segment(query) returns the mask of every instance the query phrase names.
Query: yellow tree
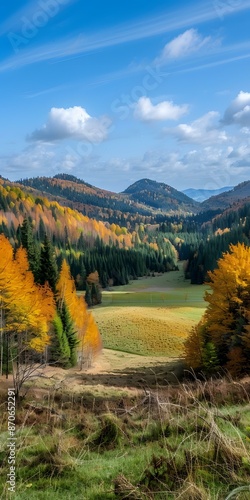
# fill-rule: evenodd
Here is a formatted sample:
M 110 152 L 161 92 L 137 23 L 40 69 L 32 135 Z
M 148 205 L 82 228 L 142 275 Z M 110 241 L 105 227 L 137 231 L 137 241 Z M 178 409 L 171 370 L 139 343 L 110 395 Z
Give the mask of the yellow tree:
M 79 342 L 78 349 L 78 357 L 81 361 L 81 367 L 83 362 L 83 358 L 91 355 L 91 357 L 96 355 L 101 350 L 102 344 L 100 334 L 97 326 L 91 313 L 88 312 L 86 303 L 83 297 L 77 295 L 74 281 L 70 273 L 69 266 L 64 258 L 62 265 L 57 286 L 57 293 L 59 312 L 62 308 L 64 303 L 65 303 L 76 328 Z
M 223 254 L 222 258 L 218 260 L 218 268 L 209 273 L 211 292 L 206 292 L 205 300 L 209 303 L 203 319 L 203 328 L 197 327 L 200 334 L 200 342 L 203 347 L 203 366 L 205 358 L 209 362 L 208 355 L 208 351 L 213 354 L 216 359 L 215 363 L 227 369 L 234 375 L 238 375 L 249 370 L 250 352 L 250 248 L 241 243 L 230 246 L 229 251 Z M 187 342 L 191 344 L 192 338 Z M 185 348 L 190 351 L 187 344 Z
M 33 274 L 29 270 L 29 266 L 26 251 L 21 247 L 17 252 L 14 259 L 13 250 L 8 240 L 2 235 L 0 238 L 0 293 L 1 315 L 1 340 L 5 339 L 6 349 L 6 377 L 8 373 L 9 352 L 10 354 L 13 367 L 13 377 L 17 395 L 23 383 L 31 374 L 35 368 L 35 364 L 40 358 L 39 356 L 44 352 L 46 347 L 50 342 L 50 324 L 56 312 L 54 299 L 52 292 L 49 287 L 43 287 L 35 285 Z M 3 350 L 4 342 L 1 342 L 1 364 L 3 357 Z

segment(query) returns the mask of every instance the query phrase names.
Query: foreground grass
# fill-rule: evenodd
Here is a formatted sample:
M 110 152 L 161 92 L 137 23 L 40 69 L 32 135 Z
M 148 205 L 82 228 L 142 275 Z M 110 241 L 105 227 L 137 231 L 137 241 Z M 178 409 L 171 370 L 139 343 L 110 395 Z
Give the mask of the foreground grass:
M 128 399 L 115 398 L 111 401 L 103 401 L 92 411 L 84 405 L 84 400 L 68 398 L 53 392 L 40 399 L 23 401 L 17 412 L 17 482 L 15 499 L 60 499 L 109 500 L 122 499 L 150 500 L 171 499 L 224 500 L 229 492 L 238 486 L 248 484 L 250 479 L 250 383 L 236 384 L 224 381 L 219 382 L 189 383 L 150 392 L 143 397 Z M 0 453 L 2 464 L 0 475 L 1 499 L 9 498 L 5 485 L 8 468 L 6 460 L 6 446 L 7 442 L 6 419 L 2 418 L 1 426 Z M 236 498 L 250 498 L 242 495 Z

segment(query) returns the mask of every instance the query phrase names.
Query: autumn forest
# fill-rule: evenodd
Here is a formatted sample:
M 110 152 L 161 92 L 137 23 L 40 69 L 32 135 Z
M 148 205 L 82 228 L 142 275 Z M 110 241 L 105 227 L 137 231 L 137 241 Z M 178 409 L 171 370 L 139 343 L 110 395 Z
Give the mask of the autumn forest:
M 52 178 L 41 177 L 13 182 L 0 177 L 0 374 L 2 387 L 12 385 L 18 407 L 17 428 L 20 423 L 20 438 L 26 443 L 17 459 L 20 477 L 18 498 L 25 498 L 27 486 L 32 499 L 42 498 L 44 487 L 48 498 L 66 498 L 64 491 L 70 491 L 70 498 L 79 498 L 77 486 L 80 480 L 82 497 L 90 500 L 125 499 L 160 499 L 166 490 L 171 498 L 206 500 L 212 492 L 223 495 L 246 482 L 250 472 L 249 428 L 247 424 L 250 388 L 248 383 L 250 354 L 250 200 L 249 183 L 242 183 L 230 191 L 200 203 L 164 184 L 144 179 L 135 183 L 122 193 L 104 191 L 72 176 L 60 174 Z M 95 463 L 98 469 L 99 460 L 102 483 L 88 464 Z M 115 456 L 122 451 L 121 463 Z M 104 475 L 107 466 L 112 472 Z

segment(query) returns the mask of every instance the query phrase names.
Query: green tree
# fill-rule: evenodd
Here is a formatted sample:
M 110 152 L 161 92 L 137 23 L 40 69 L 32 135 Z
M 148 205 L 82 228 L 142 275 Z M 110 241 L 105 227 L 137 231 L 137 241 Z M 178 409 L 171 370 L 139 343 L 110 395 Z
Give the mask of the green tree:
M 88 282 L 86 282 L 86 286 L 85 299 L 86 302 L 89 307 L 92 306 L 92 298 L 91 289 L 91 285 L 88 284 Z
M 20 229 L 21 233 L 21 242 L 22 246 L 26 249 L 29 263 L 30 270 L 32 271 L 36 282 L 38 281 L 39 277 L 39 250 L 38 246 L 35 241 L 33 234 L 32 225 L 29 219 L 25 218 L 22 225 Z
M 53 247 L 47 235 L 45 235 L 44 241 L 41 250 L 40 264 L 39 275 L 39 280 L 42 285 L 47 282 L 48 282 L 54 294 L 56 290 L 56 284 L 58 277 L 58 273 L 55 256 Z
M 75 366 L 77 363 L 77 346 L 79 343 L 79 341 L 77 337 L 77 332 L 74 326 L 74 323 L 72 319 L 68 309 L 64 301 L 63 300 L 62 305 L 60 311 L 60 315 L 63 327 L 63 331 L 64 331 L 67 338 L 69 348 L 70 352 L 69 360 L 71 366 Z
M 51 347 L 51 360 L 57 362 L 63 366 L 67 366 L 70 361 L 70 349 L 66 333 L 63 325 L 62 320 L 58 313 L 53 320 L 53 328 L 54 330 L 52 338 Z

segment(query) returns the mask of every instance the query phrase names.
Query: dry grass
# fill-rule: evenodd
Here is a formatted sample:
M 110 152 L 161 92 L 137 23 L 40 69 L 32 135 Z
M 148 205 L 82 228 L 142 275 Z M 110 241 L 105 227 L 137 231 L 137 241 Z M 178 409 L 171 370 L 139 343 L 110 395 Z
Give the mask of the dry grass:
M 161 307 L 135 307 L 131 306 L 123 307 L 116 306 L 115 308 L 107 307 L 94 309 L 93 313 L 103 338 L 104 347 L 111 349 L 121 350 L 127 352 L 137 353 L 142 355 L 169 356 L 177 356 L 183 354 L 183 344 L 191 329 L 199 320 L 204 310 L 196 308 L 195 313 L 192 308 L 186 307 L 173 308 Z

